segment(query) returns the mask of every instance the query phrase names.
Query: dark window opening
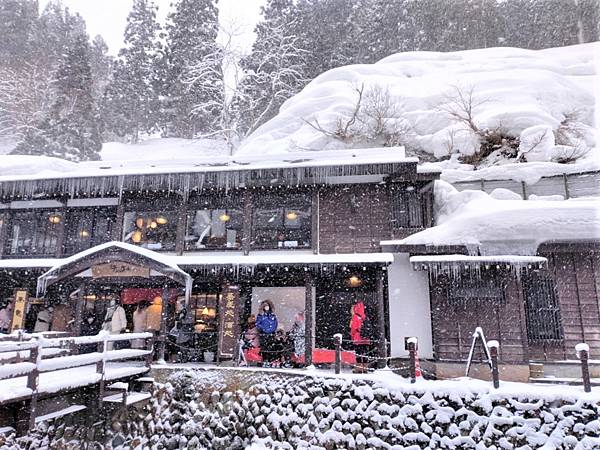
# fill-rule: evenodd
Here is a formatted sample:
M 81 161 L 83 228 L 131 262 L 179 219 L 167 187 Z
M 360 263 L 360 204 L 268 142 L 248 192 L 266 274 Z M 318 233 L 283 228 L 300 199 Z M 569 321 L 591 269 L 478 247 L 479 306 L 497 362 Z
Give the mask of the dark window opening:
M 66 255 L 71 255 L 100 244 L 108 242 L 112 239 L 112 232 L 116 219 L 116 208 L 97 208 L 93 209 L 85 208 L 71 209 L 67 213 L 65 242 L 64 246 Z
M 176 210 L 159 208 L 153 209 L 140 208 L 125 211 L 123 221 L 123 242 L 129 243 L 152 250 L 159 251 L 175 251 L 177 230 L 178 216 Z
M 284 195 L 278 196 L 272 195 L 258 197 L 253 214 L 252 228 L 253 232 L 253 248 L 264 249 L 287 248 L 311 248 L 311 229 L 312 225 L 311 208 L 311 197 L 307 195 L 298 195 L 292 196 Z
M 185 240 L 185 250 L 190 251 L 206 249 L 239 249 L 242 245 L 244 213 L 242 199 L 230 198 L 210 198 L 192 200 L 188 210 Z
M 523 279 L 523 289 L 525 304 L 527 329 L 528 339 L 530 343 L 541 342 L 561 341 L 563 338 L 563 331 L 561 322 L 560 311 L 554 280 L 545 278 L 539 278 L 535 276 L 531 276 Z
M 453 279 L 448 288 L 447 296 L 448 302 L 456 306 L 471 307 L 490 305 L 496 306 L 505 303 L 505 288 L 497 281 L 492 279 L 470 278 L 464 278 L 460 279 Z
M 393 186 L 392 195 L 392 219 L 394 228 L 421 228 L 425 227 L 427 222 L 425 217 L 426 209 L 424 203 L 424 195 L 419 191 L 420 187 L 411 185 L 405 186 L 401 185 Z
M 31 210 L 27 211 L 17 211 L 13 212 L 11 219 L 10 235 L 7 241 L 7 254 L 15 256 L 17 255 L 30 256 L 55 256 L 57 249 L 60 232 L 64 218 L 60 212 L 53 210 Z

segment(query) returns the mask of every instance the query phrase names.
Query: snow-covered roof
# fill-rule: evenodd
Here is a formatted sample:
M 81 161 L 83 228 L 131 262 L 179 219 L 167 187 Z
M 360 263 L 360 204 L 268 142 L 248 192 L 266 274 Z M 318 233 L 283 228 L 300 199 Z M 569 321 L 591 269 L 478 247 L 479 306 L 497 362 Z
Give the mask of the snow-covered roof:
M 179 271 L 181 267 L 189 268 L 207 266 L 231 266 L 236 267 L 268 265 L 317 265 L 346 264 L 350 265 L 363 264 L 391 264 L 394 259 L 392 253 L 358 253 L 336 254 L 315 254 L 311 252 L 295 251 L 263 251 L 251 252 L 248 256 L 238 252 L 219 252 L 193 253 L 178 255 L 159 253 L 121 242 L 114 242 L 100 245 L 104 248 L 108 248 L 116 244 L 128 249 L 133 246 L 140 254 L 153 254 L 162 263 L 170 266 Z M 15 268 L 58 268 L 76 260 L 78 255 L 69 258 L 13 259 L 0 259 L 0 268 L 8 269 Z M 81 253 L 91 254 L 90 249 Z
M 437 225 L 400 240 L 388 240 L 380 242 L 384 248 L 420 245 L 440 246 L 463 245 L 476 250 L 484 255 L 535 255 L 539 244 L 550 241 L 568 242 L 577 241 L 600 241 L 600 203 L 597 198 L 587 198 L 558 201 L 546 201 L 500 200 L 483 192 L 467 190 L 460 192 L 443 181 L 436 181 L 435 186 L 435 208 Z
M 574 120 L 584 143 L 591 148 L 598 148 L 598 127 L 593 125 L 599 76 L 597 62 L 600 42 L 586 44 L 541 50 L 532 50 L 502 47 L 450 52 L 406 52 L 392 55 L 374 64 L 359 64 L 335 68 L 318 76 L 299 93 L 283 104 L 278 115 L 255 131 L 241 146 L 237 155 L 262 152 L 283 153 L 299 148 L 322 150 L 366 145 L 363 132 L 362 139 L 341 141 L 318 130 L 335 131 L 339 120 L 348 120 L 357 103 L 357 87 L 364 85 L 363 103 L 368 101 L 366 93 L 372 87 L 384 89 L 393 104 L 397 105 L 396 111 L 386 111 L 390 126 L 403 132 L 402 139 L 411 146 L 441 157 L 452 151 L 472 155 L 479 147 L 479 138 L 447 113 L 457 105 L 457 98 L 461 92 L 466 99 L 473 92 L 473 117 L 479 129 L 502 129 L 507 135 L 518 137 L 535 127 L 549 127 L 548 144 L 528 153 L 528 161 L 545 161 L 565 149 L 555 145 L 554 135 L 564 118 L 579 115 Z M 588 156 L 593 159 L 597 150 Z

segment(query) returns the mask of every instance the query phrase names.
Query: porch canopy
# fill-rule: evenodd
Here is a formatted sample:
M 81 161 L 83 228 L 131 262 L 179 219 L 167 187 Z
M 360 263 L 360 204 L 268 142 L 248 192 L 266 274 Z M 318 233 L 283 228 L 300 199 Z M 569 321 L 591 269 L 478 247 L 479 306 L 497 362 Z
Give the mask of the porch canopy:
M 56 264 L 38 278 L 37 283 L 37 296 L 43 296 L 50 286 L 69 277 L 80 275 L 100 278 L 105 276 L 110 279 L 111 275 L 152 278 L 161 276 L 172 280 L 185 288 L 186 305 L 190 297 L 193 278 L 182 270 L 167 257 L 153 251 L 141 248 L 130 244 L 113 241 L 96 246 L 64 259 L 56 260 Z

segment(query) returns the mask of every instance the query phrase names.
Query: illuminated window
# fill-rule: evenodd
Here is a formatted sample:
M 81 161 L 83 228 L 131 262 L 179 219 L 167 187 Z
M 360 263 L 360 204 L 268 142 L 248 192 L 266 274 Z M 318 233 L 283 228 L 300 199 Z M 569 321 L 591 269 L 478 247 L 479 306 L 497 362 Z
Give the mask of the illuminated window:
M 243 210 L 241 199 L 225 197 L 219 198 L 210 197 L 193 199 L 188 210 L 185 240 L 185 249 L 189 251 L 207 249 L 238 249 L 242 247 L 243 225 Z
M 177 223 L 177 213 L 174 211 L 158 210 L 136 210 L 125 212 L 123 223 L 123 241 L 152 250 L 175 250 L 176 243 Z

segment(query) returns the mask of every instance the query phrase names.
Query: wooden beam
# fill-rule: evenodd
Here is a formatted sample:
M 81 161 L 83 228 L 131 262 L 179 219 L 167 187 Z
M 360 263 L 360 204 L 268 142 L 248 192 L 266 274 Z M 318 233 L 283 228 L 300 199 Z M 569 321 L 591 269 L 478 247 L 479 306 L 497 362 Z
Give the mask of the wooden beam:
M 311 246 L 314 254 L 319 254 L 320 245 L 319 238 L 320 208 L 319 202 L 320 198 L 319 190 L 315 189 L 312 196 L 311 203 L 311 216 L 312 220 L 311 225 Z
M 247 189 L 244 195 L 244 211 L 243 226 L 242 249 L 244 255 L 248 255 L 250 251 L 252 235 L 252 212 L 253 202 L 252 193 Z
M 73 328 L 73 333 L 76 337 L 81 335 L 81 326 L 83 318 L 83 307 L 86 287 L 86 283 L 82 283 L 79 287 L 79 291 L 77 296 L 75 308 L 75 320 Z
M 167 322 L 168 316 L 169 294 L 169 290 L 167 286 L 163 286 L 162 298 L 161 319 L 159 335 L 158 339 L 157 358 L 159 362 L 165 361 L 165 354 L 167 335 Z
M 313 294 L 314 280 L 311 274 L 307 274 L 305 278 L 305 365 L 307 366 L 312 365 L 312 353 L 314 346 L 313 336 L 315 300 Z
M 184 242 L 186 233 L 187 225 L 188 204 L 183 198 L 177 212 L 177 220 L 178 220 L 176 232 L 176 252 L 178 255 L 182 255 L 184 251 Z

